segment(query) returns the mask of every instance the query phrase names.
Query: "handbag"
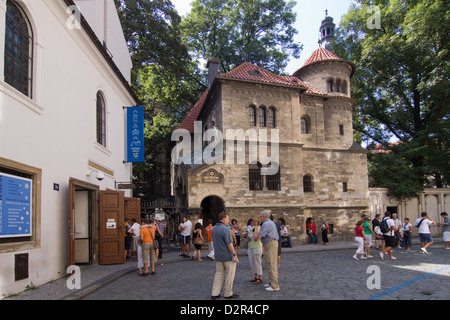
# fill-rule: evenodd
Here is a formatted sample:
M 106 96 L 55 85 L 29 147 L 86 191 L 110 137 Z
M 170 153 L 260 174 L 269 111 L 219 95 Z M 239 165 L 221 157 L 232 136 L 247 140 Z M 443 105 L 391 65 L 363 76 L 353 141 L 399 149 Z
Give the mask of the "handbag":
M 194 239 L 194 244 L 199 245 L 204 245 L 204 240 L 202 239 L 198 236 L 195 238 Z
M 156 249 L 154 250 L 159 249 L 159 245 L 158 241 L 155 240 L 149 228 L 147 226 L 147 228 L 149 231 L 151 237 L 153 241 L 153 248 Z

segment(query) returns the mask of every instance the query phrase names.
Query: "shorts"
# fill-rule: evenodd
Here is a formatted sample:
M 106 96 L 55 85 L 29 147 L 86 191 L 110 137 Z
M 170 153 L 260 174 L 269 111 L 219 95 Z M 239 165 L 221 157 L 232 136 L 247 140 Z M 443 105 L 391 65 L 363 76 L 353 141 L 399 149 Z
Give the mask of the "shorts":
M 419 238 L 421 243 L 428 243 L 433 242 L 433 241 L 432 237 L 430 233 L 419 233 Z
M 183 244 L 189 244 L 190 242 L 190 235 L 180 235 L 180 242 Z
M 151 261 L 149 262 L 152 263 L 156 262 L 156 252 L 153 246 L 153 243 L 144 243 L 142 246 L 142 259 L 144 263 L 147 263 L 147 261 Z
M 372 234 L 366 234 L 367 241 L 366 244 L 369 248 L 370 247 L 372 246 Z
M 391 248 L 397 247 L 396 240 L 395 236 L 391 236 L 385 235 L 383 236 L 384 238 L 386 248 L 387 247 L 393 247 Z
M 446 231 L 444 232 L 443 233 L 443 241 L 445 242 L 449 242 L 450 240 L 450 231 Z

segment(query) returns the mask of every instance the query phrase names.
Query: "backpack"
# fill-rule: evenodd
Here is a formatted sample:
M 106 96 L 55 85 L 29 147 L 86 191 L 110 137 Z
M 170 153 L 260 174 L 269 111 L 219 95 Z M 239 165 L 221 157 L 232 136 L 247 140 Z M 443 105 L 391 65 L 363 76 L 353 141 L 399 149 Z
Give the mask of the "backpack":
M 380 231 L 384 234 L 389 232 L 390 231 L 390 227 L 388 226 L 387 221 L 389 219 L 383 219 L 380 223 Z

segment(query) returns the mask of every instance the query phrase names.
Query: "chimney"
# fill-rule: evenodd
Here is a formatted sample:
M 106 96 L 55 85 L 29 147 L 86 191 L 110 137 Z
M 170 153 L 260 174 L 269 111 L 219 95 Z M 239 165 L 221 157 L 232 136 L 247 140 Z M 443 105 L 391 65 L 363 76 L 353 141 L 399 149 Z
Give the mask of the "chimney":
M 219 61 L 217 60 L 208 60 L 207 66 L 208 70 L 208 90 L 210 90 L 213 82 L 216 77 L 218 73 L 218 69 Z

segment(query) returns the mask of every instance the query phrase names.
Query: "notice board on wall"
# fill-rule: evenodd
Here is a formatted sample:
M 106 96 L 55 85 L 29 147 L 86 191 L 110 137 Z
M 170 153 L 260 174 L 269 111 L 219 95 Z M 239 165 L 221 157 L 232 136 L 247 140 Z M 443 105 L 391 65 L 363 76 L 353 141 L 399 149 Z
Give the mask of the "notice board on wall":
M 0 173 L 0 238 L 23 237 L 32 236 L 32 180 L 25 178 L 4 173 Z

